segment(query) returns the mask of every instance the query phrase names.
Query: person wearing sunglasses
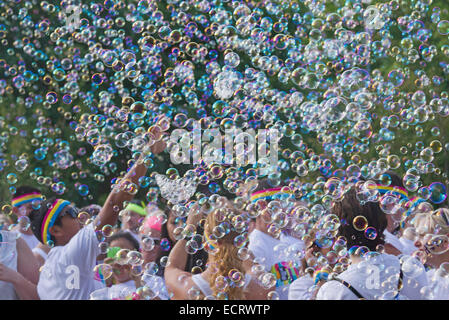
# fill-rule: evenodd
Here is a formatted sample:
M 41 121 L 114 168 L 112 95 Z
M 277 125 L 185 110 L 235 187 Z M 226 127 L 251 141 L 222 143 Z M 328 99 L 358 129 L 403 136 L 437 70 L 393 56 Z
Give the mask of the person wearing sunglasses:
M 421 257 L 427 268 L 427 273 L 432 291 L 433 299 L 438 300 L 449 300 L 449 210 L 445 208 L 441 208 L 429 213 L 421 213 L 416 215 L 412 220 L 413 229 L 411 233 L 415 234 L 415 245 L 419 250 L 418 256 Z
M 31 227 L 36 237 L 43 243 L 52 247 L 41 271 L 39 282 L 37 287 L 40 298 L 44 300 L 88 300 L 91 292 L 97 289 L 99 281 L 95 280 L 93 270 L 96 265 L 97 259 L 101 252 L 99 244 L 110 234 L 102 231 L 106 225 L 108 230 L 117 223 L 119 212 L 124 209 L 123 205 L 125 201 L 129 202 L 133 199 L 139 185 L 139 178 L 146 174 L 147 170 L 144 160 L 149 155 L 144 151 L 123 178 L 117 180 L 96 218 L 86 226 L 82 227 L 77 218 L 77 212 L 68 200 L 51 198 L 42 202 L 40 208 L 33 211 L 30 215 Z M 161 140 L 151 146 L 151 151 L 155 154 L 162 152 L 166 146 L 165 142 Z

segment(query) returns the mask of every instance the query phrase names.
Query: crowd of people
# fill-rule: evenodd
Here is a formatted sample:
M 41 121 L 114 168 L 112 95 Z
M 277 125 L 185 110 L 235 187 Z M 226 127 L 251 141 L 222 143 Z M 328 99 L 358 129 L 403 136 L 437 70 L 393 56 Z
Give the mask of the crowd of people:
M 388 185 L 373 180 L 357 182 L 332 191 L 334 199 L 328 207 L 298 201 L 288 186 L 273 186 L 268 179 L 254 180 L 240 195 L 233 198 L 198 190 L 195 198 L 180 204 L 174 204 L 164 200 L 148 204 L 133 198 L 126 186 L 146 174 L 147 167 L 139 159 L 114 188 L 102 205 L 93 204 L 81 209 L 66 199 L 46 198 L 36 187 L 20 186 L 11 200 L 12 216 L 3 215 L 0 243 L 0 299 L 103 300 L 203 300 L 334 300 L 375 299 L 388 300 L 449 299 L 449 209 L 435 208 L 423 199 L 410 201 L 399 177 L 393 172 L 384 173 L 390 176 Z

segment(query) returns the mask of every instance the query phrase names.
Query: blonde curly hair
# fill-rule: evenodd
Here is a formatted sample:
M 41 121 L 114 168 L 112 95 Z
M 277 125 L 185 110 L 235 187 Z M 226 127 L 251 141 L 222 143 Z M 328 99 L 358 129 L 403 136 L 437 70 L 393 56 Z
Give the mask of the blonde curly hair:
M 210 260 L 215 264 L 216 270 L 211 276 L 209 282 L 210 287 L 215 298 L 220 298 L 220 295 L 225 294 L 225 297 L 230 300 L 241 300 L 245 299 L 245 293 L 243 288 L 235 285 L 229 279 L 230 272 L 240 272 L 243 278 L 246 275 L 243 267 L 243 262 L 238 255 L 239 248 L 234 245 L 234 239 L 240 235 L 233 227 L 233 217 L 240 215 L 240 213 L 231 202 L 227 201 L 224 207 L 214 209 L 207 217 L 204 227 L 204 234 L 211 249 L 210 252 Z

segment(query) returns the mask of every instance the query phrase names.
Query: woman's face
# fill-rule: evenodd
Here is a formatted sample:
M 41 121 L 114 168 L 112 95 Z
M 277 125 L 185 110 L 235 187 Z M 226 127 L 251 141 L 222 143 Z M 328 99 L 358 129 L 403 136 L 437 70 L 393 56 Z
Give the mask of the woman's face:
M 128 229 L 134 231 L 132 232 L 136 232 L 139 228 L 140 227 L 143 220 L 142 216 L 137 213 L 133 211 L 127 211 L 124 218 L 123 225 L 123 229 Z
M 174 230 L 178 227 L 182 226 L 183 225 L 183 221 L 178 217 L 177 218 L 174 214 L 170 214 L 167 221 L 167 229 L 168 235 L 172 243 L 174 243 L 177 241 L 175 235 Z
M 424 229 L 417 228 L 417 232 L 416 239 L 414 244 L 421 252 L 425 253 L 427 263 L 435 267 L 439 267 L 440 264 L 444 262 L 449 262 L 449 240 L 448 235 L 440 234 L 436 234 L 434 229 L 431 230 L 427 229 L 427 232 L 423 232 Z
M 160 243 L 161 239 L 161 232 L 157 230 L 151 229 L 150 231 L 144 234 L 141 234 L 141 251 L 142 257 L 144 261 L 144 265 L 151 262 L 155 262 L 161 256 L 162 250 Z M 151 240 L 148 239 L 153 239 Z

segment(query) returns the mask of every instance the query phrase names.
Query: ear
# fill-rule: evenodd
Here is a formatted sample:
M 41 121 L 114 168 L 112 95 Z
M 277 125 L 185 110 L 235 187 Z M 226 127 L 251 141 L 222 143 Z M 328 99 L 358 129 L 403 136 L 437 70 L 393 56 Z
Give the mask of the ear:
M 12 207 L 12 210 L 13 214 L 18 215 L 19 211 L 20 210 L 16 207 Z
M 55 226 L 50 227 L 48 231 L 55 239 L 63 235 L 63 229 L 59 226 L 57 225 L 53 225 Z

